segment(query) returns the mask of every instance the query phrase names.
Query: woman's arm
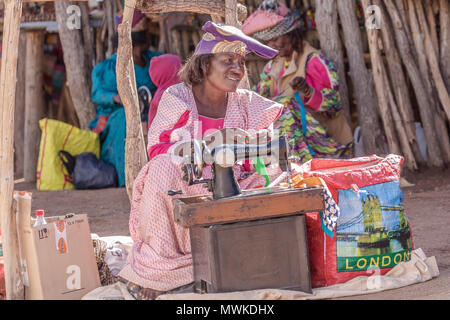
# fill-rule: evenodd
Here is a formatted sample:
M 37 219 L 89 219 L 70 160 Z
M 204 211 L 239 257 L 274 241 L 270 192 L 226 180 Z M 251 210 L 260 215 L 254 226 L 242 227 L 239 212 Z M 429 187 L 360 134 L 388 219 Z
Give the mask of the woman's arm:
M 183 94 L 181 85 L 177 85 L 166 90 L 162 96 L 158 106 L 157 112 L 148 130 L 148 155 L 150 160 L 160 154 L 168 153 L 170 148 L 174 149 L 175 147 L 183 142 L 189 141 L 193 138 L 191 134 L 186 128 L 186 127 L 190 120 L 191 110 L 187 104 L 186 99 Z
M 332 119 L 343 109 L 340 104 L 339 85 L 339 78 L 336 69 L 332 63 L 318 54 L 312 54 L 307 63 L 306 74 L 306 81 L 311 89 L 305 97 L 305 105 L 314 111 L 319 112 L 327 112 Z
M 116 94 L 118 94 L 116 86 L 116 79 L 111 76 L 110 73 L 115 71 L 109 70 L 111 64 L 107 59 L 97 65 L 94 69 L 91 76 L 92 80 L 92 86 L 91 97 L 94 104 L 99 105 L 108 106 L 112 107 L 117 105 L 114 98 Z

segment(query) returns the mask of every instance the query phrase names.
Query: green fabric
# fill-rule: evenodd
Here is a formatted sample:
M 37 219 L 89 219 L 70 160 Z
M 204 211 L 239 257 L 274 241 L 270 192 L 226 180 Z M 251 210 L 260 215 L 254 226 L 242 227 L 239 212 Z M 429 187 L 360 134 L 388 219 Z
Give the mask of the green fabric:
M 258 174 L 262 175 L 265 179 L 266 180 L 266 184 L 265 187 L 268 187 L 270 184 L 270 179 L 266 169 L 266 167 L 264 162 L 260 157 L 256 158 L 255 168 Z

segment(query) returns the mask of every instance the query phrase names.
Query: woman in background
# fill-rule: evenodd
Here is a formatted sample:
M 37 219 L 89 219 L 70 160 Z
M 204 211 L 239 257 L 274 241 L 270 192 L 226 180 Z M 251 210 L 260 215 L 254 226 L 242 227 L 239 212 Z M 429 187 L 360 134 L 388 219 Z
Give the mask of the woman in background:
M 117 87 L 116 70 L 117 53 L 109 58 L 99 63 L 94 69 L 92 73 L 92 100 L 97 106 L 97 114 L 95 119 L 93 119 L 89 126 L 90 129 L 100 134 L 101 144 L 101 159 L 106 162 L 112 164 L 116 169 L 118 176 L 119 187 L 125 186 L 125 156 L 126 120 L 125 113 Z M 150 44 L 148 31 L 149 21 L 144 14 L 139 11 L 135 11 L 132 24 L 132 33 L 133 55 L 134 66 L 137 88 L 146 86 L 153 96 L 157 88 L 149 76 L 149 70 L 151 63 L 153 57 L 161 55 L 162 53 L 149 51 L 148 49 Z
M 279 51 L 277 57 L 265 66 L 260 76 L 260 81 L 255 89 L 261 95 L 283 104 L 284 108 L 282 115 L 274 127 L 289 136 L 292 149 L 292 154 L 298 157 L 301 162 L 306 162 L 313 157 L 336 158 L 351 158 L 353 151 L 353 135 L 343 113 L 339 93 L 339 80 L 337 72 L 333 64 L 316 49 L 303 39 L 300 16 L 287 8 L 284 4 L 273 0 L 264 0 L 260 6 L 244 23 L 242 28 L 243 32 Z

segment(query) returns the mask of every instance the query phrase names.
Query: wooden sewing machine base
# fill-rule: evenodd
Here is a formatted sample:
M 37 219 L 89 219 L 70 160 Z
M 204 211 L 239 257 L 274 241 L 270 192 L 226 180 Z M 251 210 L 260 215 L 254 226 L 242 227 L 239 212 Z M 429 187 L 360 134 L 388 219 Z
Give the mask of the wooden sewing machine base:
M 175 219 L 180 225 L 190 229 L 191 244 L 194 268 L 194 278 L 196 291 L 200 293 L 212 293 L 268 289 L 277 289 L 296 290 L 311 293 L 307 238 L 304 213 L 324 210 L 324 192 L 322 187 L 306 189 L 293 189 L 283 188 L 261 189 L 246 191 L 240 196 L 218 200 L 214 200 L 208 196 L 173 199 Z

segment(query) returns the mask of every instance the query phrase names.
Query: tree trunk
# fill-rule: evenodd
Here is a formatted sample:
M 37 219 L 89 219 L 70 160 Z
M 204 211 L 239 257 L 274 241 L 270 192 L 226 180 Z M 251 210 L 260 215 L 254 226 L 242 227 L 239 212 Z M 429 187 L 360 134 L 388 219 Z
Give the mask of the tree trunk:
M 368 37 L 369 46 L 372 65 L 372 69 L 379 108 L 381 118 L 383 123 L 389 149 L 389 152 L 395 154 L 400 154 L 400 149 L 395 132 L 394 126 L 392 126 L 393 122 L 389 107 L 389 97 L 388 90 L 390 90 L 389 84 L 384 82 L 383 72 L 384 72 L 383 62 L 381 56 L 378 45 L 378 30 L 366 28 Z M 365 13 L 369 5 L 369 0 L 362 0 Z M 408 159 L 411 166 L 414 159 Z M 415 162 L 413 166 L 415 166 Z
M 436 53 L 438 59 L 439 61 L 439 57 L 440 51 L 438 37 L 437 32 L 437 28 L 436 19 L 433 10 L 433 2 L 436 0 L 426 0 L 424 4 L 425 6 L 425 11 L 429 28 L 429 32 L 433 46 L 434 49 Z
M 20 21 L 22 13 L 22 0 L 4 0 L 4 8 L 2 66 L 0 72 L 0 102 L 1 104 L 0 113 L 0 213 L 1 217 L 0 222 L 2 234 L 6 296 L 7 300 L 18 299 L 24 299 L 21 293 L 23 289 L 20 272 L 18 242 L 14 217 L 12 213 L 13 207 L 14 171 L 14 116 L 17 72 L 18 50 L 20 27 Z
M 70 30 L 67 24 L 69 17 L 67 13 L 67 8 L 74 3 L 70 2 L 54 2 L 60 38 L 64 54 L 64 61 L 66 66 L 67 78 L 70 91 L 80 124 L 81 129 L 87 129 L 90 122 L 96 115 L 95 106 L 91 100 L 90 87 L 89 85 L 91 76 L 84 52 L 84 47 L 80 30 Z
M 26 52 L 26 33 L 20 32 L 19 49 L 17 77 L 14 117 L 15 117 L 14 130 L 14 162 L 15 176 L 20 178 L 24 177 L 24 141 L 25 119 L 25 96 Z
M 106 59 L 105 58 L 104 44 L 102 40 L 101 35 L 103 27 L 97 27 L 95 31 L 96 52 L 96 59 L 95 63 L 97 64 Z
M 83 40 L 86 58 L 89 73 L 90 71 L 91 73 L 95 65 L 95 58 L 94 31 L 90 24 L 88 8 L 87 4 L 84 2 L 80 2 L 79 5 L 81 9 L 82 29 L 83 36 Z
M 429 71 L 433 71 L 433 66 L 428 63 L 427 57 L 430 54 L 426 51 L 433 50 L 431 43 L 427 42 L 427 37 L 426 30 L 423 23 L 419 23 L 418 18 L 419 10 L 414 9 L 416 1 L 408 0 L 408 6 L 411 28 L 413 32 L 413 41 L 416 49 L 419 66 L 421 72 L 424 85 L 428 93 L 429 101 L 429 105 L 428 112 L 430 112 L 433 120 L 437 138 L 441 151 L 446 163 L 450 163 L 450 145 L 448 135 L 444 129 L 445 127 L 445 115 L 441 116 L 441 109 L 435 94 L 435 89 L 432 80 L 432 75 Z
M 118 29 L 119 37 L 119 45 L 117 55 L 117 62 L 116 69 L 118 90 L 124 106 L 126 119 L 125 167 L 126 188 L 130 201 L 132 200 L 132 188 L 136 177 L 141 169 L 148 161 L 141 122 L 139 104 L 137 92 L 132 51 L 131 27 L 135 5 L 135 0 L 126 0 L 123 16 L 123 20 Z
M 44 51 L 44 41 L 45 31 L 30 31 L 26 33 L 27 40 L 26 65 L 25 100 L 24 156 L 24 178 L 26 182 L 31 182 L 36 181 L 37 167 L 39 152 L 39 148 L 41 133 L 39 122 L 45 115 L 46 108 L 45 107 L 43 92 L 43 73 Z
M 377 103 L 371 76 L 365 65 L 360 29 L 356 17 L 354 4 L 354 0 L 339 0 L 337 2 L 339 15 L 343 26 L 346 50 L 350 65 L 350 73 L 356 98 L 358 110 L 358 116 L 366 154 L 384 154 L 383 145 L 381 139 L 381 130 L 379 126 L 377 115 Z
M 113 37 L 115 33 L 114 10 L 113 0 L 105 0 L 104 3 L 105 7 L 104 7 L 106 26 L 107 24 L 107 44 L 106 57 L 108 58 L 114 54 L 113 39 Z
M 374 4 L 380 7 L 382 11 L 382 22 L 384 25 L 381 30 L 383 41 L 383 46 L 388 66 L 389 75 L 392 82 L 393 93 L 396 104 L 399 110 L 400 118 L 405 129 L 408 140 L 412 147 L 416 159 L 419 164 L 424 166 L 426 164 L 420 152 L 417 141 L 414 117 L 409 91 L 405 74 L 402 67 L 402 63 L 395 41 L 394 36 L 392 32 L 393 28 L 392 24 L 381 0 L 374 0 Z
M 439 96 L 441 102 L 448 119 L 450 121 L 450 97 L 447 91 L 446 87 L 439 69 L 439 60 L 437 57 L 430 32 L 428 28 L 426 19 L 424 14 L 422 5 L 420 1 L 415 1 L 416 11 L 418 15 L 419 23 L 423 31 L 424 36 L 425 52 L 430 68 L 432 77 Z
M 448 0 L 440 0 L 440 32 L 441 38 L 440 42 L 441 46 L 440 48 L 441 52 L 441 57 L 440 62 L 447 88 L 450 90 L 450 4 Z
M 443 167 L 444 163 L 442 159 L 442 154 L 440 150 L 433 122 L 432 112 L 425 107 L 429 105 L 430 99 L 424 86 L 420 72 L 413 55 L 398 11 L 393 0 L 385 0 L 386 7 L 393 23 L 395 35 L 400 53 L 404 64 L 415 91 L 418 102 L 421 107 L 419 109 L 426 138 L 428 147 L 428 162 L 433 167 Z
M 194 12 L 202 14 L 216 15 L 217 16 L 224 17 L 225 13 L 225 0 L 218 1 L 214 0 L 145 0 L 136 0 L 136 8 L 140 10 L 145 13 L 157 13 L 180 12 Z
M 339 91 L 341 100 L 341 104 L 348 122 L 351 123 L 350 106 L 344 59 L 344 54 L 340 37 L 339 32 L 338 18 L 336 2 L 335 0 L 316 0 L 316 21 L 318 21 L 317 26 L 322 51 L 327 58 L 334 62 L 337 68 L 339 77 Z

